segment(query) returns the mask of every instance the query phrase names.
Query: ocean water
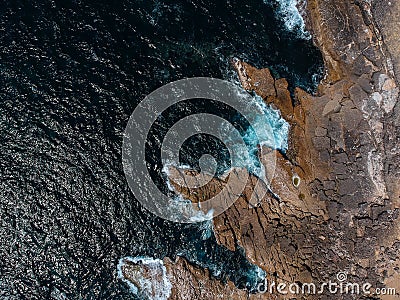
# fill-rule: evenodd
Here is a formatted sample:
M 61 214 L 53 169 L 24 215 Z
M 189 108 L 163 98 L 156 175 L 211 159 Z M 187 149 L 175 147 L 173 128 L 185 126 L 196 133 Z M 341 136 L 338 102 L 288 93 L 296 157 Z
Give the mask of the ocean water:
M 187 225 L 176 224 L 157 218 L 143 208 L 132 195 L 124 177 L 121 159 L 122 136 L 129 117 L 137 104 L 150 92 L 168 82 L 194 76 L 208 76 L 237 81 L 230 60 L 236 56 L 258 67 L 270 67 L 276 77 L 287 77 L 292 87 L 299 86 L 311 91 L 323 75 L 321 54 L 304 35 L 302 26 L 287 27 L 292 15 L 298 21 L 296 10 L 290 9 L 290 14 L 282 14 L 282 1 L 207 1 L 152 1 L 148 0 L 94 1 L 87 0 L 53 1 L 5 1 L 0 6 L 0 177 L 0 299 L 138 299 L 126 283 L 118 279 L 118 263 L 121 258 L 144 256 L 159 259 L 181 255 L 197 266 L 209 269 L 214 276 L 222 280 L 231 280 L 239 287 L 253 291 L 262 276 L 259 269 L 247 261 L 241 248 L 231 252 L 216 243 L 210 222 Z

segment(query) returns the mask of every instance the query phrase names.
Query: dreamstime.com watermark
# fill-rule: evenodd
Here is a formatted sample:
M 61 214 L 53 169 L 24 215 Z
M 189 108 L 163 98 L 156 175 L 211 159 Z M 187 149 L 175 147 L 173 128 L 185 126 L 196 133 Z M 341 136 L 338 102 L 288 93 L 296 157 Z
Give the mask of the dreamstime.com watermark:
M 396 295 L 396 288 L 380 287 L 374 288 L 372 284 L 367 282 L 363 283 L 356 283 L 348 281 L 347 273 L 343 272 L 339 272 L 336 277 L 337 280 L 320 283 L 287 283 L 271 281 L 266 280 L 258 285 L 258 292 L 262 294 L 300 295 L 310 295 L 333 294 L 368 295 Z

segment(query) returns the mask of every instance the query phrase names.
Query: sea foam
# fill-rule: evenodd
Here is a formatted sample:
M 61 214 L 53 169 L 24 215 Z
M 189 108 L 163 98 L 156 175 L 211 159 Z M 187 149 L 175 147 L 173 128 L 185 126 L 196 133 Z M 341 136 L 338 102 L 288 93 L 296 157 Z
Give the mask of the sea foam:
M 247 129 L 244 135 L 240 137 L 245 141 L 247 145 L 250 145 L 248 149 L 243 149 L 240 145 L 240 141 L 236 140 L 237 135 L 229 134 L 230 140 L 224 141 L 226 143 L 230 144 L 230 147 L 236 151 L 236 159 L 232 161 L 232 167 L 245 168 L 251 173 L 255 175 L 259 175 L 262 168 L 257 154 L 260 146 L 265 146 L 272 149 L 277 149 L 283 152 L 286 152 L 288 144 L 289 123 L 281 117 L 280 111 L 272 108 L 270 105 L 265 104 L 264 100 L 260 96 L 254 95 L 248 105 L 254 108 L 251 115 L 246 116 L 251 126 L 251 127 Z
M 309 40 L 311 37 L 310 33 L 305 29 L 305 23 L 301 13 L 299 9 L 300 0 L 275 0 L 278 5 L 278 9 L 277 13 L 284 21 L 286 27 L 289 31 L 298 33 L 298 37 Z M 264 3 L 269 4 L 271 3 L 271 0 L 264 0 Z
M 125 257 L 120 259 L 117 267 L 118 277 L 120 279 L 127 283 L 132 293 L 149 300 L 166 300 L 170 297 L 172 286 L 167 275 L 167 271 L 162 260 L 153 258 L 151 257 L 139 256 L 137 257 Z M 131 263 L 132 267 L 127 266 Z M 126 271 L 122 270 L 127 267 Z

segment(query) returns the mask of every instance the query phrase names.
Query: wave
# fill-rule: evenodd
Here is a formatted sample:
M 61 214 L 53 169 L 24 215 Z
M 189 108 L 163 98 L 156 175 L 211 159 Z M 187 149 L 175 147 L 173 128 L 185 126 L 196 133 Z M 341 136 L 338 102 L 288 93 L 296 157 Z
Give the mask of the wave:
M 305 1 L 295 0 L 275 0 L 278 5 L 278 9 L 277 12 L 278 16 L 282 18 L 284 22 L 285 26 L 288 31 L 297 33 L 299 37 L 307 40 L 311 39 L 311 34 L 307 31 L 305 27 L 305 23 L 301 12 L 304 11 Z M 264 3 L 270 4 L 271 0 L 264 0 Z
M 230 146 L 236 153 L 235 158 L 232 162 L 232 167 L 245 168 L 251 173 L 255 175 L 260 175 L 260 168 L 262 168 L 257 154 L 260 146 L 264 146 L 286 152 L 288 145 L 289 123 L 281 117 L 280 111 L 266 104 L 260 96 L 254 95 L 248 105 L 254 108 L 251 115 L 247 116 L 248 120 L 251 125 L 251 127 L 247 129 L 244 135 L 240 137 L 249 145 L 251 145 L 250 149 L 244 149 L 240 146 L 240 142 L 235 134 L 227 134 L 231 139 L 224 142 L 230 145 Z

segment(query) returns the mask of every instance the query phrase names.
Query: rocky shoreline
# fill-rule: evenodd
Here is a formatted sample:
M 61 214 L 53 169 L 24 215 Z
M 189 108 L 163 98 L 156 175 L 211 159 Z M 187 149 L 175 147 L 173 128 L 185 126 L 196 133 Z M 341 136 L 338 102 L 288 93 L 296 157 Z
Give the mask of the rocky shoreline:
M 297 87 L 292 100 L 286 79 L 274 79 L 268 69 L 257 69 L 244 62 L 236 61 L 235 66 L 244 89 L 258 93 L 268 103 L 280 109 L 282 116 L 291 124 L 289 148 L 286 157 L 278 152 L 275 172 L 271 187 L 281 198 L 265 197 L 258 207 L 248 207 L 248 196 L 252 188 L 251 179 L 243 194 L 229 210 L 214 219 L 215 234 L 219 243 L 233 250 L 239 246 L 245 249 L 248 259 L 266 271 L 270 281 L 290 283 L 297 282 L 320 283 L 335 279 L 339 272 L 346 272 L 349 282 L 359 283 L 370 282 L 374 288 L 381 287 L 396 288 L 400 293 L 400 224 L 399 220 L 400 198 L 400 113 L 398 80 L 397 76 L 399 68 L 397 52 L 400 42 L 391 30 L 379 5 L 368 1 L 334 1 L 308 0 L 306 24 L 323 55 L 327 72 L 327 76 L 318 88 L 317 95 L 310 95 Z M 180 258 L 174 262 L 168 259 L 164 260 L 172 285 L 171 299 L 287 299 L 286 295 L 272 294 L 250 294 L 237 288 L 231 283 L 224 284 L 210 277 L 207 270 L 200 270 Z M 360 295 L 324 295 L 302 296 L 308 299 L 339 299 L 348 297 L 360 300 Z M 368 299 L 398 299 L 393 296 L 380 296 L 371 294 Z M 299 177 L 299 186 L 293 184 L 294 175 Z M 396 9 L 400 13 L 400 4 Z

